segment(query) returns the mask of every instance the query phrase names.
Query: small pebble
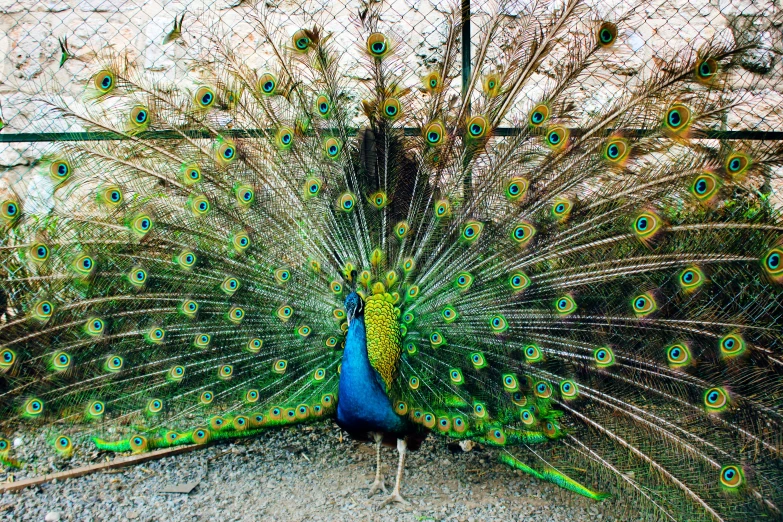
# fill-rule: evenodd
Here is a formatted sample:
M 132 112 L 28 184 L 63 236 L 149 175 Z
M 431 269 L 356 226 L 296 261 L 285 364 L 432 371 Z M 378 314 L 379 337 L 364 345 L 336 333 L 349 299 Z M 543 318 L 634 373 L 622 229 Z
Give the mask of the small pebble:
M 44 519 L 45 522 L 59 522 L 60 520 L 60 513 L 58 512 L 51 512 L 47 513 Z

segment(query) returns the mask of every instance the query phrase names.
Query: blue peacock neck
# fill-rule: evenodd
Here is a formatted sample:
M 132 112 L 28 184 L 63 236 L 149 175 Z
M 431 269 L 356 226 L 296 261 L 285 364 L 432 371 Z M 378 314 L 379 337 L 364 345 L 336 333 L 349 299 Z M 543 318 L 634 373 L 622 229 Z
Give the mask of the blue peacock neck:
M 370 363 L 367 352 L 365 321 L 361 314 L 351 320 L 347 334 L 340 375 L 337 414 L 338 424 L 349 432 L 368 432 L 373 431 L 402 434 L 405 430 L 406 424 L 394 411 L 382 380 Z

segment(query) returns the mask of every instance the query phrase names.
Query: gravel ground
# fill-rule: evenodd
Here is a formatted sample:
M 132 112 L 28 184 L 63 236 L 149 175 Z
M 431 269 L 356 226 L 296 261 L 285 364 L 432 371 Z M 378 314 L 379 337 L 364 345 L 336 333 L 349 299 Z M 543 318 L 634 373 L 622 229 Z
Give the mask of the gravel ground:
M 453 454 L 442 439 L 430 437 L 419 451 L 408 455 L 402 492 L 412 506 L 393 505 L 380 508 L 384 495 L 366 496 L 374 475 L 374 448 L 368 444 L 352 442 L 334 423 L 269 432 L 266 437 L 236 441 L 142 464 L 0 495 L 0 520 L 159 521 L 245 520 L 314 521 L 350 520 L 417 521 L 434 520 L 472 522 L 488 520 L 525 521 L 635 520 L 627 504 L 611 499 L 598 503 L 498 464 L 489 450 Z M 382 455 L 387 486 L 391 492 L 397 460 L 396 450 L 384 448 Z M 190 494 L 162 493 L 167 486 L 199 482 Z M 49 458 L 50 468 L 62 467 Z M 16 479 L 31 473 L 16 472 Z

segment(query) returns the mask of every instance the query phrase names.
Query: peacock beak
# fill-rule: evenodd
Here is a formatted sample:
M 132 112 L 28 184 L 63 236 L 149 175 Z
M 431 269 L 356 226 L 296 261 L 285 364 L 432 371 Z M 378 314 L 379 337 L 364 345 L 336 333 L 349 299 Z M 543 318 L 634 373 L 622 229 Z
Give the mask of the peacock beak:
M 351 322 L 354 316 L 354 312 L 349 310 L 350 311 L 346 311 L 347 324 L 349 328 L 351 323 Z

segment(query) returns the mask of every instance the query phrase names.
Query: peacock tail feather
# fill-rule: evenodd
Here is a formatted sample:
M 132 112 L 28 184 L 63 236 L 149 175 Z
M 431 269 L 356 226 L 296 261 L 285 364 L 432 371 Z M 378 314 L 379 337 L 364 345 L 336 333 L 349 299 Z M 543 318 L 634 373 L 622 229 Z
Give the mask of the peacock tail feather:
M 347 323 L 343 300 L 354 290 L 364 298 L 368 357 L 398 415 L 436 435 L 496 446 L 503 463 L 598 501 L 614 491 L 671 520 L 779 517 L 783 495 L 781 450 L 783 383 L 783 220 L 758 189 L 783 161 L 783 148 L 765 143 L 703 140 L 705 131 L 716 127 L 734 102 L 723 81 L 746 48 L 718 34 L 635 82 L 600 111 L 586 112 L 574 99 L 588 71 L 604 71 L 602 61 L 622 37 L 623 13 L 585 25 L 581 0 L 561 3 L 529 6 L 522 25 L 496 11 L 482 32 L 464 97 L 458 96 L 460 17 L 451 13 L 438 55 L 424 79 L 412 70 L 405 41 L 383 27 L 380 3 L 363 4 L 356 22 L 364 35 L 362 61 L 349 64 L 318 25 L 285 35 L 274 32 L 260 11 L 253 20 L 274 61 L 254 70 L 216 37 L 211 60 L 195 64 L 190 84 L 149 78 L 125 55 L 108 54 L 85 88 L 83 110 L 70 107 L 53 93 L 46 98 L 50 110 L 89 130 L 114 133 L 116 140 L 63 142 L 43 158 L 38 169 L 56 185 L 56 206 L 46 215 L 25 212 L 25 198 L 15 194 L 2 201 L 0 260 L 12 314 L 0 326 L 0 429 L 44 430 L 64 458 L 88 443 L 109 451 L 137 451 L 261 434 L 267 429 L 334 416 Z M 540 65 L 552 55 L 564 58 L 547 88 L 531 98 L 525 88 Z M 1 439 L 0 463 L 18 466 Z M 522 130 L 502 137 L 496 129 L 509 123 Z M 504 56 L 498 69 L 490 58 L 499 52 Z

